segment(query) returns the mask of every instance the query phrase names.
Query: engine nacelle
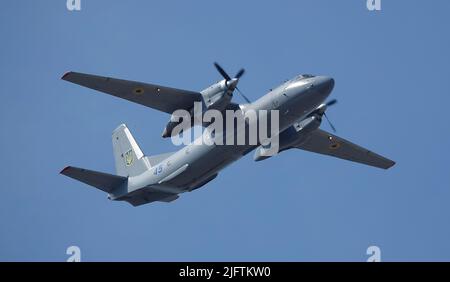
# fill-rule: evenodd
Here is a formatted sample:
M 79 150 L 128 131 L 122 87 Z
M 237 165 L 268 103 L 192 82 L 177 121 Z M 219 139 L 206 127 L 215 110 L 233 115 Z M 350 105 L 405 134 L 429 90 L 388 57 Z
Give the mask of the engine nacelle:
M 202 109 L 203 113 L 208 110 L 213 109 L 221 111 L 227 108 L 232 98 L 232 94 L 238 80 L 233 79 L 227 82 L 224 80 L 218 82 L 214 84 L 200 92 L 202 96 L 203 100 L 203 105 Z M 176 122 L 169 121 L 166 126 L 161 136 L 164 138 L 170 137 L 174 128 L 183 121 L 180 119 Z M 194 107 L 189 110 L 191 118 L 191 128 L 194 124 L 194 119 L 193 121 L 194 113 Z
M 215 109 L 220 111 L 224 110 L 231 101 L 233 92 L 235 85 L 235 81 L 228 81 L 222 80 L 201 91 L 201 92 L 206 109 Z
M 321 122 L 321 115 L 315 114 L 299 122 L 296 122 L 295 124 L 288 128 L 279 135 L 279 148 L 278 153 L 291 148 L 304 142 L 306 139 L 309 133 L 315 130 L 320 126 Z M 256 150 L 254 156 L 254 161 L 260 161 L 271 157 L 272 156 L 267 154 L 269 151 L 267 147 L 260 145 Z

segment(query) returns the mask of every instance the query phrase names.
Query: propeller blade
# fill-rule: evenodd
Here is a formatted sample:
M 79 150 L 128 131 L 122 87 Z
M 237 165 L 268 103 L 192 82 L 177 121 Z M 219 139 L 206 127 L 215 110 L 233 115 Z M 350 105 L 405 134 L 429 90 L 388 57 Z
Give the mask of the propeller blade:
M 335 99 L 332 100 L 326 103 L 327 107 L 330 106 L 331 106 L 337 103 L 337 100 Z
M 231 78 L 220 65 L 216 62 L 215 61 L 214 65 L 218 71 L 225 79 L 227 81 L 231 80 Z
M 249 99 L 242 93 L 238 87 L 235 88 L 239 93 L 246 101 L 246 102 L 250 104 L 251 103 Z
M 335 131 L 336 133 L 336 130 L 334 126 L 331 122 L 329 118 L 328 117 L 324 111 L 324 114 L 323 114 L 328 122 L 334 133 Z
M 245 72 L 245 69 L 242 68 L 242 70 L 241 68 L 235 76 L 235 78 L 239 79 Z

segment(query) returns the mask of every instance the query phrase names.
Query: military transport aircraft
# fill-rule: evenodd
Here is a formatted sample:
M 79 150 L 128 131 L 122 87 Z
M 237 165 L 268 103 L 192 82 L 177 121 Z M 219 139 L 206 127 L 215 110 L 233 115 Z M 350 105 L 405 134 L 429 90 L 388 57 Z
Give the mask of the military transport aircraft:
M 299 75 L 275 88 L 254 102 L 250 102 L 236 86 L 244 72 L 242 68 L 233 78 L 227 74 L 221 66 L 215 63 L 216 68 L 224 79 L 199 92 L 178 89 L 157 85 L 73 72 L 67 72 L 61 79 L 77 84 L 171 114 L 180 108 L 192 112 L 193 102 L 202 102 L 206 109 L 245 111 L 251 109 L 256 111 L 267 110 L 279 110 L 279 152 L 294 148 L 331 156 L 384 169 L 391 167 L 396 163 L 388 159 L 319 128 L 323 116 L 329 121 L 325 113 L 328 107 L 336 103 L 336 99 L 324 103 L 334 87 L 334 80 L 328 76 Z M 169 202 L 177 199 L 181 193 L 195 190 L 216 178 L 220 170 L 255 149 L 254 160 L 258 161 L 268 158 L 264 153 L 264 146 L 260 142 L 256 145 L 197 145 L 192 143 L 175 152 L 151 156 L 145 156 L 127 127 L 123 123 L 112 132 L 113 151 L 115 159 L 116 175 L 70 166 L 63 169 L 62 174 L 97 188 L 109 194 L 108 198 L 112 200 L 125 201 L 132 205 L 137 206 L 156 201 Z M 235 89 L 240 93 L 247 103 L 237 104 L 231 101 Z M 169 121 L 163 132 L 163 137 L 170 137 L 176 122 Z M 330 123 L 331 128 L 335 131 L 334 126 Z

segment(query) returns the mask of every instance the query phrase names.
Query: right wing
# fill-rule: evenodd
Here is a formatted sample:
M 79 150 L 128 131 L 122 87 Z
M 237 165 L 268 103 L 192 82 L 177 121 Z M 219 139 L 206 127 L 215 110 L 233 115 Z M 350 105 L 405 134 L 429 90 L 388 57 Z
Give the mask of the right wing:
M 295 146 L 296 148 L 321 154 L 323 154 L 339 158 L 372 166 L 384 169 L 387 169 L 393 166 L 395 162 L 357 145 L 337 136 L 320 129 L 311 132 L 306 141 L 300 144 Z
M 99 76 L 74 72 L 69 72 L 63 75 L 62 79 L 86 87 L 96 90 L 124 99 L 152 108 L 171 114 L 176 110 L 181 109 L 188 110 L 192 108 L 195 101 L 202 102 L 202 95 L 198 92 L 178 89 L 151 84 Z

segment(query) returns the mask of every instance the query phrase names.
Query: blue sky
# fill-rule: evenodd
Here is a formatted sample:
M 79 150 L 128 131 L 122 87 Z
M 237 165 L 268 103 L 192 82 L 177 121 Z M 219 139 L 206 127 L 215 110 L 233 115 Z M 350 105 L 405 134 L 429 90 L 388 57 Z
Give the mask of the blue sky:
M 0 261 L 66 261 L 66 247 L 78 245 L 83 261 L 201 261 L 205 260 L 260 261 L 366 261 L 366 248 L 372 245 L 380 246 L 382 261 L 450 260 L 450 196 L 448 108 L 450 97 L 448 84 L 450 72 L 449 1 L 382 1 L 382 12 L 368 12 L 365 0 L 347 1 L 320 0 L 255 2 L 251 1 L 82 1 L 82 11 L 69 13 L 64 1 L 4 1 L 0 10 L 0 63 L 0 117 L 1 133 Z M 255 100 L 286 79 L 302 73 L 330 75 L 336 79 L 336 85 L 331 97 L 339 99 L 339 104 L 328 111 L 341 136 L 396 160 L 398 165 L 386 171 L 297 150 L 257 163 L 249 155 L 224 170 L 215 181 L 192 193 L 187 193 L 171 204 L 159 203 L 134 208 L 124 202 L 110 202 L 102 192 L 57 174 L 63 167 L 70 164 L 112 173 L 114 169 L 110 134 L 118 124 L 126 123 L 147 155 L 176 150 L 170 142 L 159 137 L 169 115 L 59 80 L 64 71 L 72 70 L 154 83 L 199 91 L 221 78 L 211 64 L 218 60 L 231 74 L 244 66 L 247 71 L 239 86 L 251 100 Z

